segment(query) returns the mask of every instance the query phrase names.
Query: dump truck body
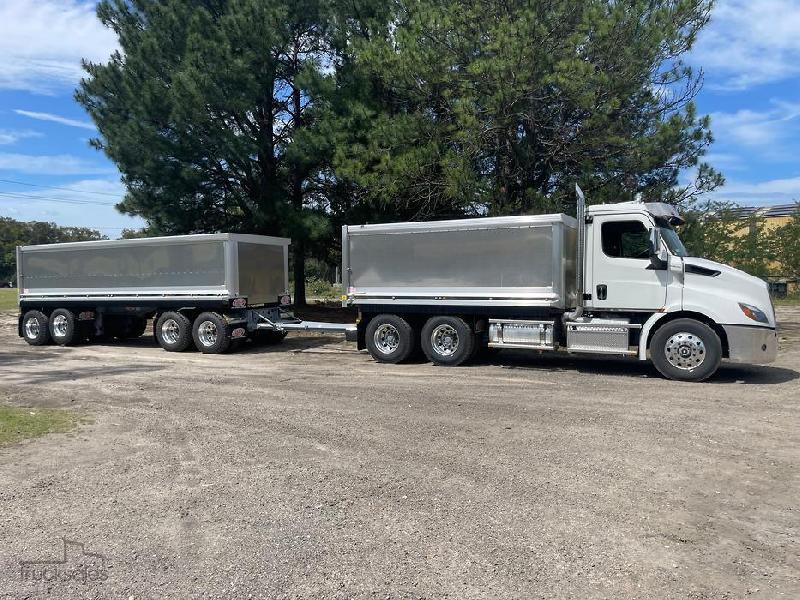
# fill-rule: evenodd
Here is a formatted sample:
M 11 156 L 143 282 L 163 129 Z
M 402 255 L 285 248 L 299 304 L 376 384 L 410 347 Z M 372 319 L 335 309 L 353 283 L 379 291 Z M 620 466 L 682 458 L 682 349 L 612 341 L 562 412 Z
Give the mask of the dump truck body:
M 19 247 L 17 257 L 20 303 L 55 303 L 89 301 L 119 302 L 166 301 L 211 302 L 228 303 L 231 299 L 244 298 L 249 306 L 275 304 L 288 291 L 288 239 L 264 236 L 232 234 L 202 234 L 192 235 L 122 240 L 83 242 Z
M 343 276 L 349 303 L 356 305 L 386 305 L 411 304 L 422 306 L 540 307 L 562 309 L 575 304 L 576 219 L 562 214 L 551 215 L 485 218 L 416 223 L 400 223 L 348 226 L 343 227 Z

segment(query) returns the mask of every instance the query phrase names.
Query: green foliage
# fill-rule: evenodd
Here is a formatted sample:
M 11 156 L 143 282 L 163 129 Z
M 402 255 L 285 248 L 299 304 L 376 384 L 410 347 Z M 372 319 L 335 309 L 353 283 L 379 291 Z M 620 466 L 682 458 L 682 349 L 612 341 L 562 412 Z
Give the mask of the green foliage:
M 532 2 L 526 0 L 394 1 L 391 26 L 372 22 L 365 33 L 361 24 L 353 30 L 345 76 L 339 80 L 359 102 L 350 101 L 342 118 L 343 143 L 337 144 L 334 160 L 337 174 L 358 184 L 366 197 L 413 218 L 427 218 L 444 214 L 503 214 L 551 211 L 573 203 L 573 183 L 580 182 L 593 202 L 631 200 L 636 193 L 680 203 L 722 184 L 722 177 L 700 159 L 712 140 L 708 117 L 699 117 L 691 100 L 699 88 L 700 78 L 681 60 L 708 19 L 711 2 L 700 0 L 637 0 L 623 3 L 604 0 Z M 695 181 L 690 186 L 678 187 L 678 175 L 684 169 L 698 169 Z
M 63 227 L 47 222 L 22 222 L 6 217 L 0 217 L 0 283 L 16 280 L 16 246 L 105 239 L 107 239 L 98 231 L 86 228 L 74 227 Z
M 789 222 L 773 231 L 771 237 L 771 247 L 773 254 L 775 260 L 780 263 L 783 271 L 783 275 L 796 278 L 800 278 L 800 202 L 798 202 L 794 212 Z
M 794 278 L 800 277 L 800 205 L 788 224 L 768 231 L 764 217 L 757 212 L 746 212 L 739 206 L 732 203 L 711 201 L 697 204 L 684 214 L 687 223 L 681 228 L 681 237 L 690 255 L 703 257 L 734 266 L 754 275 L 762 277 L 775 276 Z
M 342 293 L 341 288 L 338 288 L 327 281 L 316 277 L 310 277 L 306 283 L 306 287 L 308 294 L 312 297 L 327 300 L 336 300 L 340 299 Z
M 99 19 L 118 34 L 121 50 L 106 64 L 85 64 L 88 75 L 75 96 L 96 122 L 101 137 L 92 141 L 118 165 L 129 192 L 118 208 L 127 213 L 145 217 L 152 233 L 180 233 L 234 231 L 287 235 L 295 239 L 294 250 L 303 257 L 305 241 L 328 234 L 326 216 L 314 206 L 314 184 L 326 157 L 325 141 L 314 132 L 316 95 L 329 77 L 323 68 L 330 63 L 328 37 L 328 3 L 321 0 L 167 0 L 161 3 L 144 0 L 103 0 L 97 8 Z

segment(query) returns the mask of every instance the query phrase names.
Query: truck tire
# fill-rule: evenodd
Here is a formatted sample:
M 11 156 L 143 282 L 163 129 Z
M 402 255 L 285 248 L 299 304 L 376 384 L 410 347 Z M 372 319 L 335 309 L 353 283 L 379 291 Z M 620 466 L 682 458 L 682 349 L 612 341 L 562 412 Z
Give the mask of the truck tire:
M 226 320 L 220 314 L 212 312 L 203 312 L 195 320 L 192 329 L 193 338 L 196 346 L 202 353 L 209 354 L 220 354 L 226 352 L 229 348 L 231 344 L 230 329 Z
M 172 352 L 181 352 L 186 350 L 192 343 L 192 323 L 186 316 L 178 312 L 169 311 L 162 314 L 155 323 L 154 331 L 157 342 L 164 350 Z
M 398 315 L 382 314 L 374 317 L 367 325 L 365 339 L 367 348 L 372 358 L 378 362 L 396 364 L 405 360 L 413 353 L 415 346 L 415 339 L 414 330 L 408 322 Z
M 720 365 L 722 354 L 722 346 L 719 336 L 711 327 L 693 319 L 677 319 L 660 327 L 653 336 L 650 345 L 651 359 L 657 370 L 667 378 L 682 381 L 703 381 L 715 373 Z
M 426 357 L 435 364 L 445 366 L 456 366 L 461 364 L 472 357 L 473 349 L 476 343 L 475 336 L 470 327 L 463 319 L 457 317 L 442 316 L 430 318 L 423 327 L 421 335 L 421 344 Z
M 29 345 L 36 346 L 40 346 L 48 344 L 51 340 L 49 329 L 49 319 L 43 312 L 32 310 L 25 313 L 22 320 L 22 331 L 24 339 Z
M 73 344 L 79 337 L 76 330 L 77 326 L 76 319 L 74 313 L 67 309 L 59 308 L 52 312 L 49 319 L 49 326 L 50 336 L 55 343 L 62 346 L 67 346 Z

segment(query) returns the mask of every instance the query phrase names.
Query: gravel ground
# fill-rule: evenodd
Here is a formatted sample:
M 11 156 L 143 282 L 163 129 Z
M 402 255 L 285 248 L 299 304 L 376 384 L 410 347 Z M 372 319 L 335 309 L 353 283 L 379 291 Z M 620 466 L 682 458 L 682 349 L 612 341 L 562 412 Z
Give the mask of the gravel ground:
M 479 365 L 446 370 L 425 364 L 379 365 L 337 337 L 292 334 L 280 348 L 260 347 L 225 356 L 163 353 L 149 338 L 110 345 L 32 348 L 16 337 L 14 315 L 0 315 L 0 402 L 37 407 L 67 407 L 92 420 L 72 434 L 55 434 L 0 450 L 0 598 L 34 597 L 497 598 L 577 597 L 618 598 L 796 598 L 800 596 L 800 528 L 798 472 L 800 449 L 800 309 L 781 309 L 782 349 L 777 363 L 765 367 L 725 365 L 709 384 L 666 382 L 648 365 L 622 359 L 607 361 L 504 352 Z M 71 580 L 36 581 L 42 573 Z

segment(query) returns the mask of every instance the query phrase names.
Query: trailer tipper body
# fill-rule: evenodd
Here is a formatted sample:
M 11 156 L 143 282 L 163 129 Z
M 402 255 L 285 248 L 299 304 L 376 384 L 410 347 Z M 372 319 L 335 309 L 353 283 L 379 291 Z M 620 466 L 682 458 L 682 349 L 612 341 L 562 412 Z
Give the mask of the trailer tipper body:
M 673 379 L 700 381 L 714 374 L 722 359 L 752 363 L 771 363 L 778 352 L 774 310 L 764 281 L 722 264 L 688 256 L 673 226 L 682 222 L 673 206 L 661 203 L 621 203 L 586 207 L 579 188 L 576 218 L 562 214 L 347 226 L 342 230 L 343 305 L 357 307 L 360 317 L 355 325 L 299 321 L 289 313 L 287 239 L 225 234 L 66 244 L 19 248 L 20 334 L 31 344 L 54 342 L 65 345 L 77 340 L 142 335 L 147 317 L 154 319 L 154 335 L 163 348 L 177 352 L 194 345 L 204 353 L 228 351 L 233 339 L 258 338 L 277 342 L 292 330 L 340 331 L 379 362 L 396 363 L 408 359 L 419 347 L 434 364 L 453 366 L 465 363 L 483 347 L 622 356 L 651 361 L 662 374 Z
M 229 350 L 232 341 L 253 337 L 273 342 L 281 341 L 288 330 L 314 327 L 346 332 L 347 327 L 337 324 L 303 323 L 285 312 L 291 302 L 288 290 L 288 238 L 237 234 L 201 234 L 125 240 L 81 242 L 21 247 L 17 249 L 18 279 L 21 313 L 20 332 L 30 344 L 41 345 L 53 341 L 61 345 L 96 339 L 138 337 L 144 333 L 148 318 L 154 318 L 154 335 L 161 346 L 168 351 L 182 351 L 193 345 L 205 353 L 219 353 Z

